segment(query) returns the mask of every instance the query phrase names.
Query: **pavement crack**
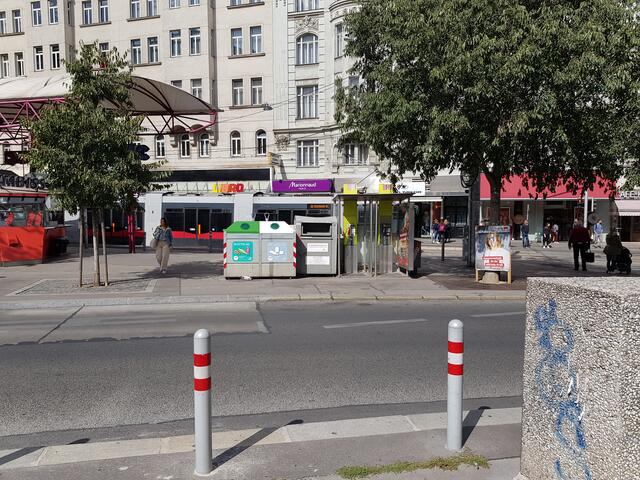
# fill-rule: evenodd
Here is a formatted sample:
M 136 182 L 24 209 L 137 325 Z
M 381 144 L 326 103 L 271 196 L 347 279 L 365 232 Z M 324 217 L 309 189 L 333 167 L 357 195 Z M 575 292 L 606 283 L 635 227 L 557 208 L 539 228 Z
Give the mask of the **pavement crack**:
M 62 326 L 69 320 L 73 318 L 80 310 L 84 308 L 84 304 L 76 310 L 53 328 L 39 339 L 36 343 L 39 344 L 47 337 L 56 330 L 60 328 Z

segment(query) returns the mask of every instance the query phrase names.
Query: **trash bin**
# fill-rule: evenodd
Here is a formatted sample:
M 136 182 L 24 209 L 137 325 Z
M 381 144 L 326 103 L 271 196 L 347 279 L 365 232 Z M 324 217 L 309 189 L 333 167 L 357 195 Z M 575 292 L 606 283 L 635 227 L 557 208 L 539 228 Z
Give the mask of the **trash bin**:
M 261 251 L 260 262 L 260 277 L 289 277 L 291 278 L 296 276 L 296 262 L 297 258 L 296 247 L 296 233 L 293 227 L 285 222 L 279 221 L 261 221 L 259 226 Z
M 256 277 L 260 276 L 260 222 L 254 221 L 239 221 L 231 224 L 224 232 L 224 276 L 227 278 L 242 277 L 243 276 Z
M 337 217 L 319 217 L 295 216 L 296 231 L 299 240 L 298 253 L 298 272 L 303 275 L 337 275 L 337 256 L 338 238 Z

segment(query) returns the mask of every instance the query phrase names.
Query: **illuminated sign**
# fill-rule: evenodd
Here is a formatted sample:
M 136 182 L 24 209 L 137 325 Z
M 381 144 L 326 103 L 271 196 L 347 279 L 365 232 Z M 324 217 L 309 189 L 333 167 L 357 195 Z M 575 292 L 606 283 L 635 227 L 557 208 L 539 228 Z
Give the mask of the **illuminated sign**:
M 379 193 L 382 194 L 393 194 L 393 184 L 381 183 L 379 185 Z
M 352 194 L 357 195 L 358 191 L 357 184 L 344 184 L 343 187 L 343 194 Z
M 241 193 L 245 191 L 245 185 L 242 183 L 213 183 L 211 190 L 214 193 Z

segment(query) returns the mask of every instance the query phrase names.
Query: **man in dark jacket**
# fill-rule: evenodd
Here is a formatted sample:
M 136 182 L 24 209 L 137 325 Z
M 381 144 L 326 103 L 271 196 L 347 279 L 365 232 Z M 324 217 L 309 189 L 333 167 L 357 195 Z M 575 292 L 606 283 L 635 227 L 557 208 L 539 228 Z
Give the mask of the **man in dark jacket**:
M 526 248 L 530 247 L 529 234 L 529 225 L 528 220 L 525 219 L 523 224 L 521 228 L 522 240 L 523 244 L 523 248 Z
M 589 250 L 590 244 L 590 235 L 588 229 L 584 227 L 576 220 L 575 221 L 569 237 L 568 245 L 569 249 L 573 248 L 574 260 L 574 269 L 579 271 L 579 264 L 578 257 L 581 257 L 583 271 L 587 271 L 585 254 Z

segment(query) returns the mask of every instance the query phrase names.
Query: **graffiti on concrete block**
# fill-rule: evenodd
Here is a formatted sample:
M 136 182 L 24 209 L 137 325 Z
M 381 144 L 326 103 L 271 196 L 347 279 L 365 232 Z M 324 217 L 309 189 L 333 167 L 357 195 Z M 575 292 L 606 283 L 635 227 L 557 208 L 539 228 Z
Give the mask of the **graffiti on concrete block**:
M 574 344 L 573 330 L 557 316 L 557 302 L 552 299 L 544 306 L 538 307 L 535 312 L 535 327 L 539 335 L 538 342 L 542 357 L 536 368 L 535 377 L 539 397 L 555 415 L 555 436 L 560 446 L 566 452 L 564 465 L 558 457 L 553 464 L 557 480 L 570 480 L 578 479 L 591 480 L 592 476 L 587 460 L 587 448 L 582 421 L 584 412 L 578 397 L 578 379 L 570 357 Z

